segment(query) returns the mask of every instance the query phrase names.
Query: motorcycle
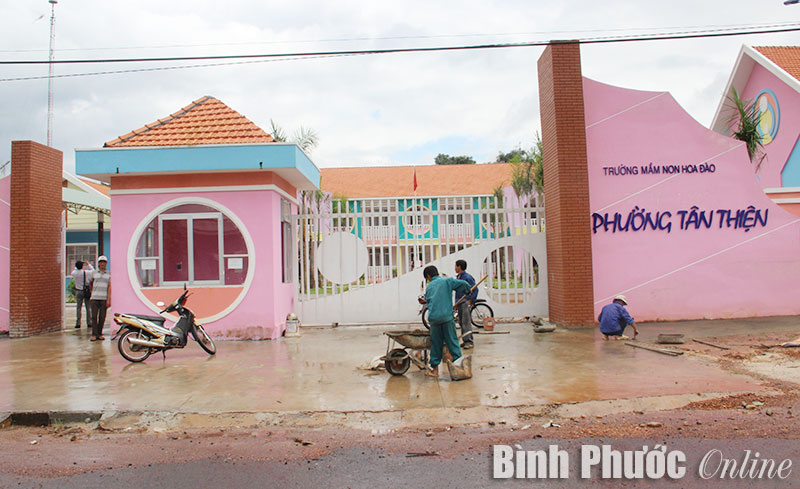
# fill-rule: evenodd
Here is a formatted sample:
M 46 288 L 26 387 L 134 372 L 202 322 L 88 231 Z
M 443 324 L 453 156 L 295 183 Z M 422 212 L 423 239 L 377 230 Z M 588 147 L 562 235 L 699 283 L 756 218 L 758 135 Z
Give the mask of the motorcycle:
M 166 351 L 170 349 L 186 347 L 189 331 L 204 351 L 211 355 L 216 354 L 216 347 L 213 341 L 196 318 L 193 312 L 185 306 L 189 295 L 189 291 L 184 284 L 184 291 L 181 296 L 162 310 L 159 314 L 177 312 L 180 317 L 172 329 L 164 327 L 165 317 L 134 314 L 114 313 L 114 320 L 120 327 L 112 340 L 119 336 L 118 349 L 123 358 L 131 362 L 142 362 L 154 352 L 161 351 L 164 356 Z M 164 306 L 164 302 L 158 302 L 158 307 Z

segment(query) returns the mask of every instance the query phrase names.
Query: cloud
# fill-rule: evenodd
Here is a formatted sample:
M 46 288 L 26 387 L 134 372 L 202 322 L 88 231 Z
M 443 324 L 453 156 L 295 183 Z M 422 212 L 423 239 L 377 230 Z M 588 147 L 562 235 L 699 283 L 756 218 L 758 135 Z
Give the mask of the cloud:
M 291 132 L 300 125 L 316 129 L 321 143 L 311 156 L 320 167 L 405 163 L 428 164 L 437 153 L 462 154 L 469 151 L 479 162 L 520 145 L 529 146 L 539 126 L 537 60 L 543 48 L 516 48 L 490 50 L 344 57 L 55 79 L 54 146 L 65 152 L 65 167 L 72 168 L 75 148 L 94 147 L 173 112 L 206 94 L 215 96 L 267 130 L 271 118 Z M 484 1 L 387 3 L 346 0 L 340 2 L 154 1 L 127 3 L 74 0 L 57 4 L 57 58 L 205 55 L 496 43 L 652 32 L 657 27 L 741 24 L 786 20 L 786 8 L 780 2 L 755 8 L 747 1 L 668 2 Z M 709 124 L 741 44 L 790 44 L 792 34 L 743 38 L 592 45 L 582 47 L 583 74 L 601 82 L 645 90 L 668 90 L 700 123 Z M 0 102 L 5 116 L 0 120 L 0 161 L 10 159 L 10 140 L 22 139 L 46 140 L 47 81 L 0 82 Z M 49 12 L 47 3 L 11 2 L 3 9 L 6 27 L 0 34 L 3 59 L 47 59 L 49 21 L 34 19 Z M 57 65 L 57 74 L 192 64 L 173 62 L 142 65 Z M 0 66 L 0 78 L 47 73 L 47 67 Z

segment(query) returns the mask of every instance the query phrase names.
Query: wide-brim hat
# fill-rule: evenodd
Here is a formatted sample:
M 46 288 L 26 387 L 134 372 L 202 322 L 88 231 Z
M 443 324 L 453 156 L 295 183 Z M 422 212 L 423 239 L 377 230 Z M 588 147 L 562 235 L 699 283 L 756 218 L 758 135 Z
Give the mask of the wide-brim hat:
M 623 295 L 620 294 L 620 295 L 615 296 L 614 299 L 615 300 L 621 301 L 623 304 L 628 305 L 628 303 L 627 298 Z

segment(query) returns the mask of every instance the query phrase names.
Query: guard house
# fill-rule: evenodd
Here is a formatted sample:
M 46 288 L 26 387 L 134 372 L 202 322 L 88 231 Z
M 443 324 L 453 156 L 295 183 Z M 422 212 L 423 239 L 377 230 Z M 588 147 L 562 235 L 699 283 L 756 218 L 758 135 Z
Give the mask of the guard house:
M 167 304 L 179 296 L 185 284 L 192 292 L 188 304 L 213 337 L 251 339 L 276 338 L 284 332 L 287 313 L 294 311 L 293 272 L 294 241 L 290 217 L 297 207 L 296 191 L 319 189 L 320 172 L 307 155 L 294 144 L 279 143 L 255 124 L 213 97 L 206 96 L 166 117 L 104 144 L 103 148 L 76 150 L 76 173 L 109 183 L 115 225 L 111 240 L 112 312 L 158 313 L 160 300 Z

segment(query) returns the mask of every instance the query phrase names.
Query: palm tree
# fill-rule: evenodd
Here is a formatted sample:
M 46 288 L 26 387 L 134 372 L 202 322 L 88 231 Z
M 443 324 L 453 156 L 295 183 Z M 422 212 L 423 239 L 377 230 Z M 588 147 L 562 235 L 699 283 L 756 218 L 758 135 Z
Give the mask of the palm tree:
M 299 213 L 302 217 L 298 221 L 298 261 L 302 262 L 304 256 L 306 260 L 306 268 L 299 264 L 299 270 L 306 270 L 309 289 L 315 289 L 320 281 L 311 255 L 318 246 L 321 238 L 321 229 L 322 222 L 319 216 L 330 203 L 330 195 L 318 189 L 316 190 L 302 190 L 298 191 Z
M 504 190 L 502 185 L 499 185 L 493 189 L 492 198 L 496 214 L 490 214 L 491 223 L 495 231 L 496 237 L 501 238 L 505 236 L 505 223 L 504 214 L 499 210 L 504 208 Z M 499 274 L 498 283 L 502 283 L 502 279 L 506 279 L 505 254 L 505 247 L 501 246 L 498 251 Z
M 348 208 L 353 207 L 348 204 L 349 200 L 346 195 L 337 193 L 338 194 L 333 195 L 332 206 L 332 214 L 344 214 L 348 212 Z M 334 230 L 339 231 L 348 232 L 349 222 L 353 218 L 339 217 L 332 220 Z
M 530 196 L 535 192 L 540 198 L 544 190 L 542 156 L 542 142 L 538 131 L 536 134 L 534 145 L 530 150 L 517 150 L 509 162 L 512 166 L 512 174 L 511 185 L 519 200 L 524 196 Z
M 296 130 L 292 138 L 288 139 L 284 129 L 279 126 L 274 120 L 270 119 L 272 137 L 278 142 L 289 142 L 297 145 L 302 150 L 307 153 L 310 153 L 319 143 L 319 139 L 317 134 L 313 129 L 301 126 Z
M 290 142 L 297 145 L 303 152 L 310 153 L 318 144 L 318 136 L 314 130 L 300 126 L 291 140 L 287 140 L 285 131 L 274 120 L 270 119 L 271 130 L 270 135 L 278 142 Z M 320 190 L 308 191 L 302 190 L 298 192 L 299 208 L 299 213 L 303 215 L 320 214 L 328 198 L 325 193 Z M 319 230 L 314 228 L 320 225 L 320 221 L 314 222 L 314 217 L 306 217 L 298 221 L 298 243 L 302 246 L 310 237 L 317 245 L 320 238 Z M 313 290 L 320 281 L 313 263 L 312 257 L 308 256 L 307 259 L 309 287 Z M 302 252 L 298 246 L 298 261 L 302 260 Z M 302 266 L 298 269 L 303 270 Z
M 313 212 L 318 213 L 322 213 L 323 204 L 327 204 L 328 200 L 330 196 L 321 190 L 317 189 L 317 190 L 299 190 L 300 212 L 303 214 Z
M 753 100 L 742 100 L 734 87 L 732 87 L 732 94 L 726 98 L 730 102 L 729 107 L 734 111 L 729 119 L 728 124 L 732 131 L 732 137 L 745 143 L 749 158 L 751 163 L 755 163 L 755 171 L 758 172 L 766 156 L 763 150 L 763 146 L 761 140 L 761 136 L 758 131 L 758 125 L 760 121 L 760 115 L 757 107 Z

